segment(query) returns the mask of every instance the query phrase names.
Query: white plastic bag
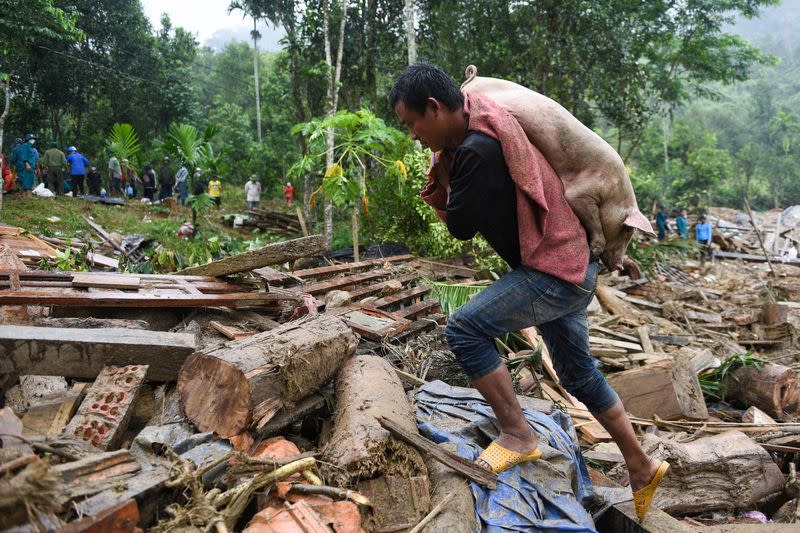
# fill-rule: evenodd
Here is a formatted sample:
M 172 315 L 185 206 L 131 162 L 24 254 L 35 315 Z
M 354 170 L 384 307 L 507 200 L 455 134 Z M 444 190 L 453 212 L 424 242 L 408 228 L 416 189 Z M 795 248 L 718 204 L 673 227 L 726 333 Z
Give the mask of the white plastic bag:
M 46 188 L 42 182 L 38 186 L 33 189 L 33 194 L 42 197 L 52 197 L 56 195 L 53 192 Z

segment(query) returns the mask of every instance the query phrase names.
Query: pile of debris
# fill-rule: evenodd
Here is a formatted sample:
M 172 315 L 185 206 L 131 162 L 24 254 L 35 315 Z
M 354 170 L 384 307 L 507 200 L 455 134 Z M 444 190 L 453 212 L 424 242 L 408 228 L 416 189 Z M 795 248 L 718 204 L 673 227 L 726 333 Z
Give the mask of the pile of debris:
M 719 259 L 730 259 L 761 263 L 768 262 L 799 264 L 798 253 L 800 247 L 800 206 L 793 206 L 782 210 L 777 209 L 760 214 L 746 213 L 726 208 L 712 208 L 709 213 L 709 222 L 714 226 L 713 241 L 721 250 L 716 254 Z
M 564 527 L 617 531 L 633 527 L 631 497 L 621 453 L 589 411 L 562 387 L 538 330 L 531 327 L 496 342 L 512 370 L 526 417 L 549 445 L 544 460 L 495 476 L 471 464 L 497 430 L 489 408 L 468 384 L 442 337 L 446 319 L 435 296 L 441 282 L 481 290 L 474 269 L 404 255 L 319 266 L 307 264 L 326 250 L 322 236 L 310 236 L 275 244 L 169 275 L 35 271 L 22 261 L 24 247 L 0 246 L 0 416 L 0 530 L 134 531 L 137 526 L 160 531 L 475 531 L 489 523 L 519 531 Z M 661 266 L 657 278 L 633 280 L 617 275 L 602 275 L 589 313 L 591 349 L 625 404 L 648 452 L 673 464 L 652 509 L 642 527 L 647 531 L 713 529 L 711 525 L 796 520 L 800 487 L 795 468 L 800 446 L 797 316 L 800 269 L 790 264 L 775 265 L 777 277 L 770 280 L 761 265 L 738 262 L 701 267 L 691 262 L 683 269 Z M 301 263 L 308 267 L 280 271 L 273 266 Z M 519 496 L 536 492 L 542 500 Z

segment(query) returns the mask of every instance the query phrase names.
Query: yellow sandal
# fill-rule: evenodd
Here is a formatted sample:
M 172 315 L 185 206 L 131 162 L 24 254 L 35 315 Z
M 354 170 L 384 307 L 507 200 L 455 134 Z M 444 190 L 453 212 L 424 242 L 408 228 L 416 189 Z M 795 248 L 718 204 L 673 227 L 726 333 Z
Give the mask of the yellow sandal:
M 528 454 L 524 454 L 509 450 L 501 446 L 493 441 L 480 455 L 476 461 L 482 461 L 490 466 L 492 472 L 497 473 L 507 470 L 521 463 L 525 462 L 538 460 L 543 455 L 539 448 Z
M 647 485 L 633 492 L 634 505 L 636 514 L 640 522 L 643 520 L 653 500 L 657 488 L 668 470 L 670 466 L 668 462 L 662 461 L 653 478 Z

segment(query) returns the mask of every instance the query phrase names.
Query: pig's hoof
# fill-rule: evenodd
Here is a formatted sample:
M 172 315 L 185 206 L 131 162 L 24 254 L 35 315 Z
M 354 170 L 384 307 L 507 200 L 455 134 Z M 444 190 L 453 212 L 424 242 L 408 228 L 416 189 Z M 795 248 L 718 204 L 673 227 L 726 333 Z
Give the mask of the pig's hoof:
M 602 254 L 605 249 L 606 243 L 605 238 L 601 235 L 593 236 L 590 242 L 590 251 L 593 256 L 598 257 Z

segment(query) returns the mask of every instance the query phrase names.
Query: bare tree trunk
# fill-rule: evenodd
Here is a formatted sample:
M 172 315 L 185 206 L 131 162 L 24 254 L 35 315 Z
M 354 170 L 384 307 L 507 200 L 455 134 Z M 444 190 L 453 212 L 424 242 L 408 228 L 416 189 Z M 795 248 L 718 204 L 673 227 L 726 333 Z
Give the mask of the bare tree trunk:
M 2 114 L 0 116 L 0 153 L 2 153 L 2 147 L 4 131 L 4 123 L 9 113 L 11 97 L 10 88 L 10 74 L 8 79 L 0 81 L 0 88 L 2 88 L 4 95 L 4 106 Z M 2 210 L 4 186 L 5 186 L 2 175 L 0 175 L 0 211 Z
M 414 64 L 417 60 L 416 35 L 415 22 L 414 0 L 405 0 L 404 11 L 404 21 L 407 45 L 408 65 Z
M 255 94 L 256 114 L 257 136 L 260 145 L 262 142 L 262 130 L 261 125 L 260 102 L 259 64 L 259 56 L 257 42 L 260 37 L 260 34 L 257 30 L 257 19 L 255 16 L 253 19 L 254 26 L 251 34 L 253 41 L 253 58 L 254 72 Z
M 328 109 L 327 116 L 333 117 L 337 112 L 339 89 L 339 83 L 341 75 L 343 52 L 344 35 L 347 15 L 347 0 L 342 0 L 342 16 L 339 31 L 339 37 L 335 67 L 332 56 L 329 22 L 330 16 L 330 0 L 323 0 L 323 28 L 325 36 L 325 59 L 329 72 L 328 81 Z M 334 232 L 333 219 L 333 205 L 326 196 L 324 209 L 325 225 L 325 234 L 328 247 L 332 245 Z M 332 165 L 334 160 L 334 129 L 329 128 L 326 135 L 326 169 Z

